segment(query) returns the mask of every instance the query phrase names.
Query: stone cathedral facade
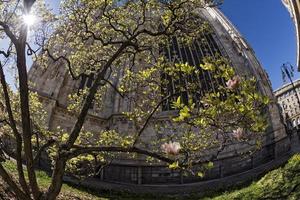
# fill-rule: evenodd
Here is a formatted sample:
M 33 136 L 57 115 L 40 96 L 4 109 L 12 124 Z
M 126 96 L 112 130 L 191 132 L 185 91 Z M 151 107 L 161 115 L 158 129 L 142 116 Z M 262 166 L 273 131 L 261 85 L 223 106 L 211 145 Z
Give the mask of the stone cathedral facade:
M 248 156 L 236 156 L 231 148 L 227 148 L 214 163 L 214 168 L 210 170 L 204 178 L 185 176 L 179 171 L 173 171 L 160 164 L 154 164 L 150 165 L 143 161 L 126 159 L 114 161 L 103 169 L 99 175 L 94 180 L 96 186 L 98 182 L 104 183 L 100 187 L 125 189 L 144 192 L 147 191 L 181 192 L 205 190 L 214 187 L 214 188 L 228 186 L 234 182 L 234 177 L 243 181 L 251 179 L 265 170 L 269 169 L 273 166 L 273 162 L 286 155 L 290 149 L 290 144 L 289 139 L 286 134 L 285 129 L 280 117 L 280 113 L 275 101 L 272 91 L 271 84 L 266 73 L 255 56 L 254 52 L 246 41 L 226 17 L 216 8 L 207 7 L 201 10 L 201 14 L 209 23 L 213 29 L 213 33 L 199 36 L 201 39 L 206 41 L 204 46 L 196 41 L 188 48 L 180 48 L 180 45 L 176 39 L 172 40 L 170 47 L 164 50 L 166 57 L 170 59 L 177 59 L 183 62 L 187 62 L 192 65 L 198 66 L 204 56 L 213 56 L 217 53 L 229 59 L 238 74 L 246 74 L 257 78 L 260 92 L 270 97 L 272 102 L 268 109 L 268 115 L 269 127 L 266 132 L 262 149 L 254 155 Z M 48 116 L 47 120 L 49 129 L 55 129 L 58 125 L 67 131 L 71 131 L 75 118 L 67 111 L 68 99 L 68 95 L 78 90 L 91 85 L 92 75 L 84 77 L 80 80 L 74 81 L 65 66 L 58 62 L 51 65 L 46 69 L 42 69 L 37 66 L 33 65 L 29 72 L 29 79 L 35 86 L 31 89 L 37 92 L 45 106 Z M 130 110 L 130 102 L 122 100 L 118 94 L 111 88 L 107 92 L 104 98 L 105 103 L 103 109 L 91 108 L 84 126 L 88 127 L 90 131 L 97 131 L 107 129 L 129 130 L 133 126 L 123 117 L 122 112 Z M 165 120 L 170 112 L 170 103 L 167 102 L 161 106 L 161 111 L 154 119 L 161 120 Z M 212 87 L 212 83 L 207 79 L 198 80 L 205 93 L 205 88 Z M 151 140 L 151 127 L 146 130 L 147 133 L 143 140 Z M 122 75 L 120 74 L 111 80 L 114 84 L 118 84 L 118 81 Z M 241 144 L 240 151 L 244 150 Z M 171 87 L 167 90 L 175 89 Z M 243 176 L 239 176 L 242 172 Z

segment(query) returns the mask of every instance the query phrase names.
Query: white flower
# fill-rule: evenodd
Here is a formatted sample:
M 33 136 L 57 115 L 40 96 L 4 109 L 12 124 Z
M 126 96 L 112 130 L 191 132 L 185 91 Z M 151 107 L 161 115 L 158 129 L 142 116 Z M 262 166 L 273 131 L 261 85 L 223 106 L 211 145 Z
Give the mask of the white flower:
M 245 131 L 241 128 L 237 128 L 239 129 L 233 130 L 232 136 L 238 140 L 241 140 L 243 136 L 244 132 Z
M 231 79 L 230 79 L 226 82 L 227 88 L 232 90 L 233 89 L 239 88 L 238 87 L 239 85 L 241 80 L 239 76 L 235 76 Z
M 166 153 L 166 154 L 177 155 L 179 152 L 181 148 L 180 144 L 177 142 L 172 142 L 170 141 L 169 143 L 165 143 L 161 145 L 161 147 L 162 151 Z

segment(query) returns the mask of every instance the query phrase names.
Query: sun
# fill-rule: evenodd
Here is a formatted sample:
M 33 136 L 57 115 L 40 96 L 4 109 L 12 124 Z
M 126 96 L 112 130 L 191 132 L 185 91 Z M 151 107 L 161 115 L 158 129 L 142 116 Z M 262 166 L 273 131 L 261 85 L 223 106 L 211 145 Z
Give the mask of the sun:
M 24 24 L 28 25 L 26 26 L 31 26 L 35 24 L 36 22 L 36 16 L 35 16 L 31 14 L 25 14 L 27 15 L 23 15 L 23 20 Z

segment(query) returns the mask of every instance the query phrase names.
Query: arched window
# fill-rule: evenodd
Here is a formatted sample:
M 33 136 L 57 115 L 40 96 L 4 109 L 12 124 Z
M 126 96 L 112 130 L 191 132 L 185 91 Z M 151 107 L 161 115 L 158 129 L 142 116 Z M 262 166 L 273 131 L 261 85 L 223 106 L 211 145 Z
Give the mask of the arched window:
M 94 80 L 94 75 L 92 72 L 90 75 L 86 75 L 86 74 L 81 75 L 81 78 L 79 86 L 77 93 L 79 94 L 79 91 L 85 89 L 85 87 L 89 88 L 91 87 Z M 92 105 L 91 103 L 90 109 L 93 109 L 94 108 L 94 104 L 92 101 Z
M 174 63 L 187 63 L 192 66 L 196 66 L 200 73 L 190 75 L 186 78 L 180 75 L 178 79 L 175 79 L 167 74 L 163 73 L 161 76 L 163 84 L 162 87 L 162 92 L 163 96 L 168 96 L 176 93 L 173 97 L 166 101 L 162 105 L 162 110 L 172 110 L 171 102 L 176 100 L 180 95 L 183 103 L 187 103 L 191 97 L 194 102 L 199 100 L 206 92 L 211 91 L 215 91 L 216 85 L 221 84 L 226 84 L 221 80 L 217 80 L 213 77 L 211 73 L 200 68 L 203 58 L 208 56 L 213 57 L 222 55 L 221 51 L 216 41 L 216 36 L 210 33 L 208 34 L 202 34 L 200 38 L 192 43 L 190 46 L 180 44 L 180 43 L 176 37 L 172 38 L 170 45 L 161 49 L 161 53 L 170 61 Z M 197 93 L 190 94 L 189 91 L 185 90 L 190 83 L 194 83 L 197 88 Z
M 93 82 L 94 78 L 94 74 L 92 72 L 90 75 L 86 75 L 86 74 L 81 75 L 80 86 L 79 84 L 78 92 L 86 87 L 90 88 Z

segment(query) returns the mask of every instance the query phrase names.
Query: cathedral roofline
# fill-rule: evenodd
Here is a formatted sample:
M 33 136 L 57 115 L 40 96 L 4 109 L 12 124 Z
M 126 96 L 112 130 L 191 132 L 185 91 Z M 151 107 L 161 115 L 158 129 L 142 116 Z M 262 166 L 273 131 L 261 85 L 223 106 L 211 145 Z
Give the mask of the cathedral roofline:
M 300 70 L 300 1 L 298 0 L 282 0 L 282 2 L 286 7 L 290 13 L 291 16 L 294 22 L 296 31 L 297 49 L 297 67 L 299 72 Z

